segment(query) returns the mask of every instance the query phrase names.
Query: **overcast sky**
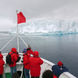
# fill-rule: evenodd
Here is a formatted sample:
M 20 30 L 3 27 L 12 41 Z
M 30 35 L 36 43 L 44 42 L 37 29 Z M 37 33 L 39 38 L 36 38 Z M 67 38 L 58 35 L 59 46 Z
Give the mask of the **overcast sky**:
M 16 14 L 16 10 L 21 10 L 27 19 L 27 22 L 30 18 L 31 20 L 35 19 L 39 19 L 37 18 L 41 19 L 44 18 L 48 20 L 49 19 L 56 19 L 61 20 L 59 19 L 68 20 L 74 20 L 78 21 L 78 0 L 0 0 L 0 30 L 6 30 L 11 28 L 15 26 L 16 25 L 16 21 L 17 17 Z

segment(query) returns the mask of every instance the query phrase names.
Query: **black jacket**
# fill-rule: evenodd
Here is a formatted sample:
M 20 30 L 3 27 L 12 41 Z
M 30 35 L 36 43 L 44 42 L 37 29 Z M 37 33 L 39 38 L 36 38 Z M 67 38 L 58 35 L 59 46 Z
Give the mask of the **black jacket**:
M 63 66 L 61 67 L 57 65 L 53 65 L 55 66 L 52 66 L 52 70 L 54 74 L 58 77 L 64 72 L 67 72 L 69 70 L 67 68 Z

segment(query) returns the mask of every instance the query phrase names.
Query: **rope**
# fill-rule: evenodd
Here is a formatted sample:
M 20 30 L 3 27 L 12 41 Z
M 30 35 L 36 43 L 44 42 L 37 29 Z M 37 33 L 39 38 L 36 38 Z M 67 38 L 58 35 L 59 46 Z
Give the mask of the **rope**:
M 6 46 L 7 48 L 7 45 L 17 36 L 15 36 L 7 42 L 0 50 L 1 52 Z
M 19 36 L 19 37 L 27 48 L 28 48 L 28 44 L 25 42 L 23 38 Z

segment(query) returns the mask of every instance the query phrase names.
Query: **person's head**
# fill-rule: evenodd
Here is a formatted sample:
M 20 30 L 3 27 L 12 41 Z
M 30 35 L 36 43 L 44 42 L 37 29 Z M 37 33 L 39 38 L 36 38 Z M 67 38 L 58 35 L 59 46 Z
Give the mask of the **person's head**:
M 16 48 L 12 48 L 11 51 L 16 53 L 17 51 L 17 49 Z
M 60 60 L 57 64 L 59 66 L 63 66 L 63 64 Z
M 25 47 L 23 50 L 23 53 L 26 53 L 27 51 L 27 49 Z
M 38 51 L 34 51 L 33 56 L 35 57 L 39 57 L 39 52 Z
M 32 48 L 27 48 L 27 51 L 31 49 Z
M 42 78 L 53 78 L 53 72 L 50 70 L 45 70 L 42 75 Z

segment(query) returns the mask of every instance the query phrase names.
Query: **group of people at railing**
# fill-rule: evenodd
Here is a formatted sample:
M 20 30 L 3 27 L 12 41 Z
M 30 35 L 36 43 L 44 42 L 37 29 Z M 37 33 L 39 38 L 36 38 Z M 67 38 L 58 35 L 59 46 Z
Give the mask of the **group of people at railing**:
M 39 53 L 40 52 L 36 51 L 33 52 L 31 48 L 26 48 L 28 49 L 24 49 L 23 52 L 23 60 L 21 61 L 23 65 L 24 77 L 25 78 L 30 78 L 30 74 L 31 76 L 31 78 L 40 78 L 40 73 L 41 69 L 40 64 L 41 66 L 43 64 L 43 60 L 39 57 Z M 14 74 L 15 74 L 19 75 L 17 73 L 16 64 L 20 59 L 19 53 L 18 53 L 16 48 L 12 48 L 11 50 L 6 57 L 6 63 L 9 65 L 11 73 L 11 78 L 15 78 Z M 44 71 L 43 75 L 42 73 L 42 78 L 57 78 L 61 75 L 60 74 L 66 71 L 69 71 L 62 65 L 64 64 L 60 61 L 59 60 L 58 65 L 56 65 L 52 66 L 52 71 L 48 70 Z M 3 56 L 0 51 L 0 78 L 2 78 L 4 67 L 3 66 L 5 63 L 3 59 Z M 31 56 L 32 53 L 33 56 Z M 20 77 L 18 76 L 17 76 L 15 77 Z

